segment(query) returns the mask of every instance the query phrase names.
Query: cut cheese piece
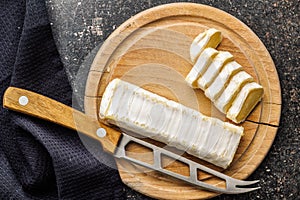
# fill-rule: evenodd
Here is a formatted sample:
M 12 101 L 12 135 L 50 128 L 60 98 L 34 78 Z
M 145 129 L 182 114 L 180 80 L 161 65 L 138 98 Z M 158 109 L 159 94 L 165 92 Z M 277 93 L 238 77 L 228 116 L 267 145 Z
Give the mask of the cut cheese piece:
M 205 94 L 211 101 L 215 102 L 219 96 L 220 96 L 227 85 L 231 77 L 235 75 L 238 72 L 242 70 L 242 66 L 236 62 L 234 61 L 225 65 L 222 70 L 210 86 L 205 90 Z
M 258 84 L 254 82 L 253 82 L 246 84 L 242 89 L 233 102 L 232 105 L 228 111 L 226 117 L 237 123 L 243 122 L 253 109 L 256 105 L 261 99 L 263 95 L 263 87 Z
M 159 141 L 175 147 L 193 155 L 223 168 L 228 167 L 232 160 L 239 144 L 240 139 L 243 133 L 243 128 L 220 120 L 202 115 L 200 112 L 194 110 L 143 89 L 137 86 L 115 78 L 107 87 L 103 95 L 100 107 L 100 117 L 107 122 L 118 126 L 124 129 Z
M 219 51 L 215 54 L 212 49 L 217 47 L 222 39 L 221 32 L 215 29 L 209 29 L 196 37 L 192 43 L 190 49 L 190 55 L 193 62 L 197 61 L 186 78 L 186 80 L 191 87 L 203 89 L 205 94 L 220 111 L 227 115 L 228 118 L 237 123 L 244 121 L 247 116 L 258 102 L 259 102 L 263 93 L 263 89 L 255 89 L 248 91 L 244 91 L 243 95 L 248 95 L 243 101 L 241 94 L 245 84 L 254 81 L 252 77 L 245 72 L 240 72 L 243 70 L 241 65 L 234 61 L 233 55 L 226 51 Z M 239 106 L 237 102 L 241 103 Z M 236 110 L 241 109 L 240 112 Z M 237 96 L 241 99 L 236 98 Z
M 203 75 L 207 68 L 211 63 L 214 58 L 218 53 L 218 51 L 212 48 L 206 48 L 200 55 L 197 61 L 185 79 L 190 86 L 194 88 L 197 88 L 197 79 L 201 76 Z
M 194 40 L 191 45 L 190 50 L 190 56 L 193 63 L 195 62 L 204 49 L 209 47 L 214 48 L 216 48 L 222 40 L 221 32 L 213 28 L 211 28 L 202 33 L 199 34 Z
M 214 102 L 215 105 L 221 112 L 226 113 L 231 105 L 236 96 L 245 84 L 253 81 L 253 79 L 249 74 L 244 71 L 240 71 L 242 72 L 238 72 L 235 76 L 233 76 L 228 85 L 222 93 L 220 97 Z
M 233 61 L 233 56 L 231 53 L 224 51 L 219 51 L 219 52 L 213 60 L 211 64 L 209 65 L 207 70 L 206 71 L 203 75 L 203 76 L 199 78 L 197 82 L 198 88 L 200 88 L 203 90 L 204 90 L 214 81 L 216 77 L 219 73 L 224 65 L 225 65 L 229 62 Z

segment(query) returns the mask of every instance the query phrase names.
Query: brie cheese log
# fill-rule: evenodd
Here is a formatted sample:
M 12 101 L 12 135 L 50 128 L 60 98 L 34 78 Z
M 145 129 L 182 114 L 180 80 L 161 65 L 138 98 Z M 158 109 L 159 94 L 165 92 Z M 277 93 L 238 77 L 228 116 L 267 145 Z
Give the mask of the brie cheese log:
M 225 65 L 219 74 L 215 79 L 211 85 L 205 90 L 205 95 L 213 102 L 215 102 L 219 96 L 220 96 L 227 85 L 232 76 L 233 76 L 238 72 L 242 70 L 242 66 L 236 62 L 234 60 L 233 62 L 229 62 L 229 63 Z
M 225 168 L 229 166 L 233 158 L 240 141 L 240 139 L 243 134 L 243 127 L 237 126 L 220 120 L 216 118 L 207 117 L 197 111 L 143 89 L 137 86 L 118 79 L 113 79 L 108 85 L 103 95 L 100 107 L 100 117 L 107 122 L 118 126 L 122 129 L 136 133 L 146 137 L 149 137 L 171 146 L 175 147 L 218 166 Z
M 246 84 L 241 90 L 233 102 L 232 105 L 228 111 L 226 117 L 232 120 L 237 123 L 239 123 L 245 120 L 246 118 L 256 105 L 261 99 L 263 95 L 263 87 L 258 84 L 254 82 L 253 82 Z
M 221 112 L 226 113 L 231 105 L 232 105 L 232 102 L 235 98 L 238 93 L 245 84 L 253 81 L 253 78 L 249 74 L 244 71 L 242 71 L 233 76 L 228 85 L 222 93 L 220 97 L 214 102 L 214 104 Z
M 208 68 L 201 78 L 200 76 L 197 82 L 197 86 L 203 90 L 205 90 L 214 80 L 221 70 L 223 66 L 229 62 L 233 61 L 233 59 L 234 59 L 232 54 L 226 51 L 219 51 L 219 52 L 208 67 Z
M 211 28 L 199 34 L 193 41 L 190 48 L 190 56 L 193 63 L 194 63 L 199 56 L 205 48 L 211 47 L 212 48 L 216 48 L 222 40 L 221 32 L 213 28 Z
M 207 68 L 211 63 L 214 58 L 218 53 L 218 51 L 212 48 L 206 48 L 200 55 L 197 61 L 187 76 L 185 80 L 191 87 L 196 88 L 197 88 L 197 81 L 199 77 L 203 75 Z

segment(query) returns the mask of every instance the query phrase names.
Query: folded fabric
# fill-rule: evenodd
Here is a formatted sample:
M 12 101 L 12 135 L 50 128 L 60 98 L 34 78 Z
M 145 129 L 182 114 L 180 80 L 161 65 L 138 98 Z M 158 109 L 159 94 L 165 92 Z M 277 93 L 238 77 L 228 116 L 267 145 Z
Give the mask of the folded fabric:
M 123 185 L 119 176 L 118 171 L 107 166 L 94 157 L 83 145 L 76 132 L 45 121 L 3 109 L 1 104 L 0 113 L 0 199 L 124 199 Z M 28 0 L 26 1 L 1 1 L 0 6 L 1 12 L 0 37 L 0 87 L 1 103 L 5 89 L 11 85 L 39 93 L 71 106 L 72 91 L 67 78 L 53 39 L 45 5 L 45 2 L 37 0 Z M 102 152 L 101 144 L 95 143 L 104 159 L 114 163 L 111 157 Z

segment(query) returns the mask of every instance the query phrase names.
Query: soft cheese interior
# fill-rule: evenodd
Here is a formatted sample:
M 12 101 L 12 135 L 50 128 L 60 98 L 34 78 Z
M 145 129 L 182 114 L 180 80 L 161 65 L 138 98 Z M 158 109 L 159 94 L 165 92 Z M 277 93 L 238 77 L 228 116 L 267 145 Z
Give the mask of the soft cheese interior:
M 197 88 L 197 81 L 199 77 L 203 75 L 203 74 L 207 69 L 207 67 L 211 64 L 212 60 L 218 53 L 218 51 L 212 48 L 206 48 L 200 55 L 197 61 L 194 66 L 189 73 L 186 78 L 186 80 L 189 84 L 192 87 Z
M 190 55 L 192 62 L 195 62 L 204 49 L 207 48 L 211 47 L 212 48 L 216 48 L 222 40 L 222 36 L 220 31 L 212 28 L 198 35 L 193 41 L 190 48 Z
M 244 121 L 254 108 L 258 102 L 262 99 L 263 93 L 263 88 L 259 85 L 250 84 L 252 87 L 246 84 L 255 81 L 249 74 L 244 71 L 242 66 L 234 60 L 234 58 L 232 54 L 226 51 L 218 51 L 211 46 L 207 46 L 207 41 L 210 41 L 217 45 L 221 42 L 222 38 L 220 32 L 213 28 L 205 31 L 197 36 L 192 43 L 190 49 L 191 59 L 194 65 L 186 77 L 186 82 L 193 88 L 199 88 L 203 90 L 205 95 L 213 102 L 217 109 L 226 114 L 226 117 L 236 123 L 240 123 Z
M 185 151 L 193 155 L 223 168 L 227 168 L 231 162 L 233 158 L 240 141 L 240 139 L 243 134 L 243 127 L 237 126 L 220 120 L 215 118 L 205 116 L 199 112 L 184 106 L 176 102 L 172 101 L 143 89 L 137 86 L 118 79 L 113 79 L 108 85 L 103 95 L 100 108 L 100 117 L 110 123 L 118 126 L 122 128 L 156 140 Z

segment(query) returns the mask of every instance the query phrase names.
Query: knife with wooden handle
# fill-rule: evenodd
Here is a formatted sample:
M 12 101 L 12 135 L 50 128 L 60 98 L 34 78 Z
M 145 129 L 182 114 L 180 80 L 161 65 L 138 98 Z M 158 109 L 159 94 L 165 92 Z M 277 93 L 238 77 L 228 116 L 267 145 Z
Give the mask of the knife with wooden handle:
M 115 130 L 104 124 L 100 123 L 94 119 L 77 110 L 63 104 L 54 100 L 39 94 L 33 92 L 18 88 L 13 87 L 9 87 L 5 92 L 3 99 L 3 107 L 26 114 L 46 120 L 63 126 L 77 131 L 92 138 L 97 140 L 101 143 L 104 150 L 110 153 L 114 153 L 116 147 L 118 142 L 121 137 L 121 133 Z
M 244 181 L 235 179 L 219 172 L 174 153 L 161 148 L 134 137 L 128 135 L 103 124 L 79 111 L 54 100 L 39 94 L 23 89 L 13 87 L 9 87 L 5 92 L 3 99 L 3 106 L 8 109 L 16 111 L 36 117 L 58 124 L 77 131 L 87 136 L 100 142 L 104 150 L 112 154 L 117 158 L 125 159 L 137 164 L 169 175 L 173 177 L 208 190 L 220 193 L 234 194 L 248 192 L 258 189 L 260 187 L 248 188 L 236 186 L 244 186 L 251 185 L 259 181 Z M 146 163 L 128 156 L 126 155 L 125 147 L 132 141 L 153 150 L 154 158 L 154 163 L 152 164 Z M 185 176 L 168 170 L 163 167 L 161 161 L 162 155 L 164 155 L 189 165 L 189 176 Z M 226 188 L 222 188 L 217 186 L 206 183 L 198 179 L 197 174 L 198 169 L 206 172 L 220 178 L 226 182 Z

